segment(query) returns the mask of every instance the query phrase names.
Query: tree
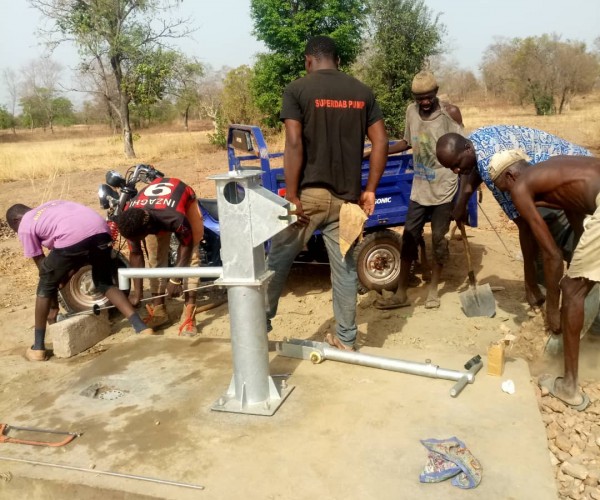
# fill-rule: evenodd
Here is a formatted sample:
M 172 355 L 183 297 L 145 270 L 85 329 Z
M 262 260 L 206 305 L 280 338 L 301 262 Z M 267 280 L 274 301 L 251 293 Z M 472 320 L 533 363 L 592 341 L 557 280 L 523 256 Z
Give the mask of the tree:
M 205 73 L 205 69 L 204 65 L 194 58 L 190 58 L 180 55 L 174 67 L 168 93 L 176 98 L 176 106 L 182 119 L 184 128 L 187 131 L 189 127 L 188 123 L 191 109 L 198 106 L 200 101 L 201 87 L 201 79 Z
M 303 52 L 307 41 L 312 37 L 318 35 L 327 35 L 332 37 L 336 42 L 341 61 L 342 68 L 347 67 L 354 61 L 360 49 L 361 37 L 365 19 L 365 2 L 361 0 L 251 0 L 251 16 L 254 22 L 254 33 L 268 48 L 269 52 L 258 56 L 254 69 L 255 75 L 252 81 L 252 92 L 256 106 L 266 117 L 266 125 L 273 127 L 279 124 L 278 116 L 283 89 L 288 83 L 302 75 L 304 68 Z
M 8 68 L 3 71 L 3 79 L 10 99 L 7 112 L 8 110 L 11 118 L 10 127 L 15 135 L 16 133 L 16 108 L 19 97 L 19 89 L 20 83 L 15 72 L 11 69 Z
M 32 129 L 36 127 L 50 128 L 56 124 L 65 125 L 72 125 L 75 121 L 75 116 L 73 110 L 73 105 L 70 100 L 64 97 L 57 97 L 51 98 L 47 89 L 36 89 L 35 93 L 26 95 L 20 99 L 20 103 L 23 113 L 22 123 Z M 48 115 L 48 109 L 52 109 L 52 114 Z
M 200 116 L 211 120 L 213 127 L 213 133 L 208 135 L 209 142 L 220 147 L 226 147 L 226 140 L 225 129 L 227 125 L 223 115 L 221 106 L 222 102 L 223 85 L 224 75 L 230 70 L 224 67 L 217 71 L 208 68 L 200 83 L 200 97 L 198 105 Z
M 5 129 L 10 128 L 12 127 L 14 131 L 14 116 L 9 113 L 5 108 L 4 106 L 0 106 L 0 129 Z
M 254 76 L 254 70 L 245 64 L 228 72 L 224 79 L 222 95 L 222 109 L 224 120 L 228 123 L 251 124 L 259 123 L 262 119 L 262 115 L 255 104 L 252 96 L 250 83 Z
M 41 58 L 31 62 L 22 69 L 24 89 L 21 94 L 23 100 L 36 109 L 36 113 L 40 113 L 45 115 L 34 120 L 32 115 L 32 124 L 37 123 L 45 128 L 48 126 L 53 133 L 54 120 L 56 112 L 54 105 L 60 94 L 57 87 L 62 69 L 61 65 L 57 63 L 49 58 Z
M 412 100 L 411 85 L 413 76 L 424 68 L 427 58 L 441 52 L 445 28 L 439 21 L 439 14 L 434 16 L 431 10 L 425 5 L 423 0 L 370 0 L 369 28 L 370 36 L 365 49 L 366 56 L 356 70 L 359 76 L 373 88 L 383 113 L 388 133 L 392 136 L 399 137 L 403 132 L 406 105 Z
M 522 103 L 529 101 L 533 103 L 538 115 L 561 113 L 567 109 L 573 96 L 591 91 L 600 74 L 600 64 L 596 55 L 587 51 L 585 43 L 575 41 L 561 41 L 559 35 L 546 35 L 497 42 L 486 50 L 482 67 L 484 79 L 487 87 L 497 94 L 518 100 Z
M 461 68 L 456 60 L 445 60 L 445 58 L 439 56 L 430 58 L 430 70 L 434 73 L 440 88 L 439 95 L 446 95 L 449 101 L 454 102 L 464 101 L 468 96 L 472 96 L 481 91 L 481 86 L 479 81 L 472 71 Z
M 82 58 L 81 71 L 96 73 L 95 79 L 101 86 L 96 90 L 104 93 L 106 101 L 120 121 L 123 137 L 125 154 L 129 157 L 135 157 L 130 119 L 130 104 L 146 105 L 160 98 L 165 89 L 165 82 L 170 78 L 168 62 L 174 60 L 165 49 L 167 40 L 186 36 L 190 32 L 186 27 L 187 20 L 173 20 L 160 18 L 159 14 L 176 5 L 179 0 L 29 0 L 30 4 L 55 23 L 54 29 L 48 33 L 50 43 L 57 44 L 70 39 L 78 46 Z M 111 88 L 116 91 L 116 97 L 110 92 Z

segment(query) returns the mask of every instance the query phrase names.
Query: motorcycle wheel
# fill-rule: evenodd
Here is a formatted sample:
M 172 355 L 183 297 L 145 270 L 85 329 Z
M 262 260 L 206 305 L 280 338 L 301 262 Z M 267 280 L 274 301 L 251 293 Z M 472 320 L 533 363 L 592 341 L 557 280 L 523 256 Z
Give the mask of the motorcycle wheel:
M 97 304 L 100 308 L 110 305 L 109 300 L 95 289 L 92 278 L 91 265 L 86 265 L 79 269 L 59 292 L 59 303 L 66 312 L 68 314 L 91 310 L 93 306 Z M 117 270 L 120 268 L 128 267 L 128 261 L 124 255 L 120 253 L 114 252 L 113 257 L 114 262 L 113 283 L 118 286 L 118 275 Z

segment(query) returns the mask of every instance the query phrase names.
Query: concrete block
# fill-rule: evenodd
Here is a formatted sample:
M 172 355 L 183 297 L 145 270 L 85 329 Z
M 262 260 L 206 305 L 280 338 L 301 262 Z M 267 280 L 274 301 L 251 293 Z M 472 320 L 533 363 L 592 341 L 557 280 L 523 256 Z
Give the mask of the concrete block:
M 48 329 L 53 345 L 54 355 L 59 358 L 68 358 L 80 353 L 103 340 L 110 335 L 111 331 L 110 323 L 106 311 L 102 311 L 100 315 L 96 316 L 91 314 L 87 315 L 74 316 L 63 320 L 51 325 Z

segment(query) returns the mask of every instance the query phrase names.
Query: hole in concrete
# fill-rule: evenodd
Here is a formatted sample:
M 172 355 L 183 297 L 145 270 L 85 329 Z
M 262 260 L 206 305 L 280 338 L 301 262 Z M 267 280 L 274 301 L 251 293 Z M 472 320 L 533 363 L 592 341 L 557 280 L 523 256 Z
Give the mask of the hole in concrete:
M 115 400 L 125 396 L 128 391 L 121 389 L 117 387 L 100 383 L 96 383 L 88 387 L 81 392 L 81 395 L 87 397 L 94 399 L 111 400 Z

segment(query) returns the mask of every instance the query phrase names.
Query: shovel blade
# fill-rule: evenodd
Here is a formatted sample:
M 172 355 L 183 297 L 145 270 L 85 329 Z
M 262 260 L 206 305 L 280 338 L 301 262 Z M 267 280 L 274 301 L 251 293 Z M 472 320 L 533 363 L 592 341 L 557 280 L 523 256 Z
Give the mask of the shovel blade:
M 458 294 L 464 312 L 467 317 L 493 317 L 496 312 L 496 305 L 494 296 L 490 286 L 488 283 L 482 285 L 478 285 Z

